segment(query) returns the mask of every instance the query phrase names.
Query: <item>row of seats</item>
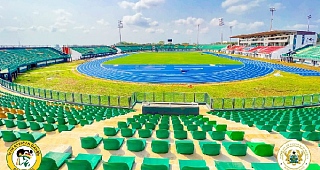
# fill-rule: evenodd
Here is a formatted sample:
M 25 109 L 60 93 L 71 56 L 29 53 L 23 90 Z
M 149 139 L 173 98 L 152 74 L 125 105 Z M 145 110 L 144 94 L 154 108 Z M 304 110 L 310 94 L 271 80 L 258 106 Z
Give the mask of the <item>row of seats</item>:
M 298 52 L 293 56 L 296 58 L 303 59 L 314 60 L 319 61 L 320 59 L 320 46 L 313 46 L 306 48 Z
M 109 46 L 73 46 L 70 48 L 82 54 L 83 56 L 92 54 L 96 54 L 111 53 L 116 53 L 117 51 L 117 50 L 112 48 Z
M 119 156 L 113 155 L 109 157 L 108 161 L 102 161 L 102 155 L 94 154 L 78 154 L 74 159 L 70 159 L 71 157 L 71 153 L 49 152 L 42 158 L 39 170 L 46 170 L 48 166 L 53 168 L 51 169 L 58 169 L 66 162 L 67 166 L 69 170 L 84 169 L 95 169 L 101 161 L 104 170 L 116 170 L 120 169 L 127 170 L 132 170 L 134 166 L 135 162 L 135 157 L 131 156 Z M 159 169 L 160 170 L 167 170 L 171 169 L 170 162 L 169 158 L 151 158 L 145 157 L 142 161 L 140 169 L 143 170 Z M 179 170 L 210 170 L 205 160 L 179 160 Z M 238 170 L 247 168 L 240 162 L 219 161 L 215 160 L 214 163 L 217 170 L 238 169 Z M 275 170 L 281 170 L 280 166 L 276 163 L 270 163 L 252 162 L 251 167 L 255 170 L 266 170 L 270 169 Z M 320 168 L 318 164 L 311 164 L 307 170 L 315 170 Z
M 289 139 L 295 139 L 301 141 L 303 138 L 310 141 L 320 141 L 320 117 L 318 114 L 320 108 L 301 108 L 299 109 L 271 110 L 255 111 L 223 111 L 207 112 L 210 114 L 215 115 L 220 117 L 247 125 L 251 127 L 254 126 L 261 130 L 265 130 L 269 132 L 278 132 L 286 138 Z
M 25 65 L 35 64 L 40 62 L 52 60 L 69 58 L 69 56 L 67 55 L 62 54 L 61 52 L 49 47 L 43 47 L 39 48 L 10 48 L 0 49 L 0 70 L 4 70 L 9 68 L 11 70 L 15 70 L 21 66 L 27 66 Z

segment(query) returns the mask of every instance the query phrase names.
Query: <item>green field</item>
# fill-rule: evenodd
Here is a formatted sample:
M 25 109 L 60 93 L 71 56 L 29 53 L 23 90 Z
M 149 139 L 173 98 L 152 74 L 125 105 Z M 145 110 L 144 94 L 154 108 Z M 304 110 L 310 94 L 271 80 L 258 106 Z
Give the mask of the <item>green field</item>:
M 66 92 L 70 92 L 101 95 L 112 95 L 129 96 L 134 92 L 155 92 L 159 93 L 166 92 L 208 92 L 212 97 L 223 98 L 263 97 L 264 96 L 283 96 L 309 94 L 319 93 L 320 77 L 304 77 L 297 75 L 284 72 L 281 72 L 282 77 L 276 77 L 272 75 L 259 79 L 256 79 L 248 81 L 238 82 L 223 84 L 204 84 L 194 85 L 192 89 L 185 85 L 168 85 L 148 84 L 128 83 L 99 79 L 85 76 L 79 73 L 75 70 L 76 66 L 84 62 L 85 61 L 74 61 L 76 62 L 59 64 L 33 70 L 19 75 L 15 82 L 21 84 L 40 88 L 51 89 Z
M 199 52 L 170 52 L 172 53 L 164 52 L 165 53 L 161 52 L 158 53 L 155 52 L 151 53 L 140 53 L 132 54 L 128 56 L 122 58 L 118 58 L 113 60 L 107 61 L 103 64 L 242 64 L 241 62 L 235 61 L 229 59 L 217 57 L 209 54 L 203 54 Z

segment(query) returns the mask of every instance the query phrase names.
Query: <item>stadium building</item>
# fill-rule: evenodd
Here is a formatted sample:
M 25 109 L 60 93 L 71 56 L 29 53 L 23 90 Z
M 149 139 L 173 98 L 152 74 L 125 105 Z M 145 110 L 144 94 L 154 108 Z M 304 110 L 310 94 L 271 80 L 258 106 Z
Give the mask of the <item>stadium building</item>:
M 226 52 L 229 54 L 242 54 L 248 56 L 273 59 L 281 59 L 282 55 L 290 53 L 299 50 L 299 49 L 311 46 L 316 45 L 317 39 L 317 33 L 315 32 L 306 31 L 284 30 L 272 30 L 274 31 L 261 32 L 257 33 L 247 34 L 233 36 L 230 38 L 237 38 L 237 45 L 227 47 Z

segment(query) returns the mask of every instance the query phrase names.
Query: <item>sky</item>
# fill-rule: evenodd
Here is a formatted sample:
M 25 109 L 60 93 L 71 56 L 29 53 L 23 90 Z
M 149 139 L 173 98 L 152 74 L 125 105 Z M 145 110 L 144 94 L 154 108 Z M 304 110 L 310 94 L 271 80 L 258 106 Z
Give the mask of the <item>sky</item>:
M 118 20 L 123 21 L 123 28 L 121 29 L 122 41 L 141 43 L 155 43 L 169 39 L 173 39 L 173 43 L 197 43 L 197 36 L 200 44 L 206 44 L 220 41 L 222 32 L 224 41 L 229 41 L 230 35 L 245 34 L 270 30 L 270 20 L 271 16 L 270 7 L 275 7 L 273 26 L 273 30 L 307 30 L 308 21 L 306 16 L 311 15 L 310 24 L 310 31 L 320 32 L 320 12 L 319 8 L 320 4 L 320 0 L 66 0 L 0 0 L 0 45 L 109 45 L 119 42 Z M 219 18 L 223 18 L 224 26 L 219 26 Z

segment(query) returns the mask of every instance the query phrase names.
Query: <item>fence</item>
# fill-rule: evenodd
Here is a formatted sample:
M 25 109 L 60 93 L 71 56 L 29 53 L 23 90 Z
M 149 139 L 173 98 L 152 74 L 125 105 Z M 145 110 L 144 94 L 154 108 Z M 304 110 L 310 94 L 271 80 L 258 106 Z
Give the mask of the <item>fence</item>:
M 128 108 L 132 108 L 133 104 L 131 98 L 132 97 L 116 96 L 94 95 L 77 93 L 63 92 L 52 90 L 37 88 L 35 88 L 14 83 L 6 81 L 7 80 L 0 79 L 0 85 L 5 88 L 11 91 L 15 92 L 28 96 L 36 98 L 62 102 L 81 104 L 93 105 L 100 106 L 117 107 Z
M 0 80 L 0 85 L 8 90 L 29 96 L 42 99 L 72 103 L 93 105 L 102 106 L 115 107 L 132 108 L 136 103 L 147 102 L 183 102 L 187 103 L 194 102 L 204 105 L 213 110 L 236 110 L 259 109 L 294 108 L 316 106 L 320 106 L 320 94 L 316 94 L 295 96 L 263 97 L 247 98 L 211 98 L 208 93 L 189 93 L 167 92 L 150 92 L 146 93 L 142 92 L 134 92 L 130 97 L 118 96 L 114 96 L 96 95 L 76 93 L 62 92 L 47 89 L 35 88 L 14 83 L 1 79 Z

